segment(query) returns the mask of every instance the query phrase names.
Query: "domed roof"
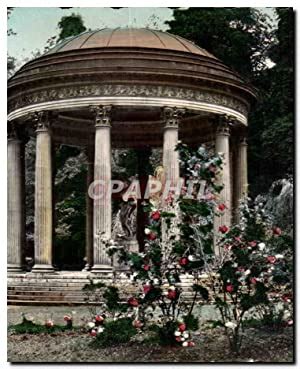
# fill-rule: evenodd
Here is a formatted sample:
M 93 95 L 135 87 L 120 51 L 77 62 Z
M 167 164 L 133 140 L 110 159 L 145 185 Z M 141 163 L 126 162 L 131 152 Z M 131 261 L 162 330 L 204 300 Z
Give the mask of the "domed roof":
M 47 53 L 45 55 L 67 51 L 82 49 L 103 48 L 123 47 L 126 48 L 147 48 L 156 49 L 177 51 L 189 53 L 216 59 L 212 54 L 194 44 L 194 43 L 183 38 L 169 33 L 146 28 L 117 28 L 113 29 L 105 28 L 92 31 L 88 31 L 74 37 L 71 37 L 58 44 Z

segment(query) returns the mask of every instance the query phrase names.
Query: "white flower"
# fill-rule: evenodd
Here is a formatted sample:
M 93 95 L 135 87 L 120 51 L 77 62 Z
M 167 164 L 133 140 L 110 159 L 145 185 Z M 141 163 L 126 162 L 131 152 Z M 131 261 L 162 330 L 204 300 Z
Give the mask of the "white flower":
M 227 328 L 234 329 L 237 327 L 237 324 L 233 322 L 226 322 L 225 325 Z
M 265 243 L 262 242 L 258 244 L 258 247 L 260 251 L 263 251 L 265 247 Z
M 185 339 L 189 338 L 189 335 L 186 331 L 184 334 L 183 332 L 183 336 Z
M 95 327 L 95 323 L 93 322 L 88 322 L 87 325 L 88 328 L 91 329 Z
M 104 327 L 100 326 L 99 326 L 97 330 L 97 332 L 98 334 L 103 332 L 104 331 Z
M 188 342 L 183 342 L 182 345 L 183 347 L 187 347 L 188 346 Z
M 249 269 L 245 271 L 245 275 L 249 275 L 251 272 Z
M 159 283 L 159 279 L 158 278 L 154 278 L 153 281 L 153 282 L 154 285 L 158 285 Z
M 238 263 L 233 263 L 233 267 L 236 268 L 238 267 Z
M 195 259 L 194 255 L 189 255 L 188 258 L 189 261 L 194 261 Z
M 175 286 L 170 286 L 169 289 L 173 291 L 176 289 Z
M 181 334 L 181 332 L 179 331 L 175 331 L 174 334 L 176 337 L 180 336 Z
M 275 254 L 276 259 L 282 259 L 285 257 L 281 254 L 277 254 L 276 256 Z
M 145 228 L 145 231 L 144 231 L 146 235 L 148 235 L 152 232 L 151 231 L 149 228 Z

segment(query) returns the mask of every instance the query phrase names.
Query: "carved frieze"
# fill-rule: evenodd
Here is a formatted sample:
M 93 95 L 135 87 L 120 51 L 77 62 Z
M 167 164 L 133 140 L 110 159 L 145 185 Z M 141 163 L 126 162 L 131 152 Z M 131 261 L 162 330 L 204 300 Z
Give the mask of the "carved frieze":
M 63 86 L 30 92 L 23 92 L 18 94 L 14 97 L 9 98 L 9 112 L 30 105 L 52 101 L 75 98 L 88 97 L 138 97 L 161 98 L 169 98 L 199 102 L 209 103 L 222 106 L 236 110 L 247 117 L 248 108 L 247 104 L 236 98 L 220 93 L 206 90 L 201 91 L 196 89 L 184 88 L 173 86 L 145 85 L 135 84 L 137 85 L 127 84 L 89 84 L 87 85 L 64 87 Z

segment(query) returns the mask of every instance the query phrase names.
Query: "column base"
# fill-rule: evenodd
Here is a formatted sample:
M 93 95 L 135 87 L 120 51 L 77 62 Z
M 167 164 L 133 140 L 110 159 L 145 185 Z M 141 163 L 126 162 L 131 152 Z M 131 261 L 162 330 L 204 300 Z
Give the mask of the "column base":
M 91 271 L 91 265 L 87 263 L 82 270 L 82 272 L 87 272 Z
M 8 264 L 7 267 L 7 272 L 10 273 L 14 273 L 23 272 L 23 270 L 21 266 L 17 264 Z
M 110 265 L 96 264 L 91 268 L 91 272 L 93 273 L 97 273 L 99 274 L 106 275 L 108 277 L 112 276 L 113 274 L 113 269 Z
M 55 271 L 54 267 L 52 265 L 44 264 L 35 264 L 32 269 L 31 271 L 34 273 L 54 273 Z

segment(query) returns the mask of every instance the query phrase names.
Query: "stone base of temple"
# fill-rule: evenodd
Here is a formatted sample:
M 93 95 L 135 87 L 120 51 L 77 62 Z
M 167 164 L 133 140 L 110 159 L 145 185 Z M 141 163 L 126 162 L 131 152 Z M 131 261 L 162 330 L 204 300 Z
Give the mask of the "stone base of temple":
M 32 269 L 32 273 L 55 273 L 55 270 L 52 265 L 46 264 L 35 264 Z
M 15 264 L 8 264 L 7 267 L 7 272 L 10 273 L 20 273 L 22 272 L 22 268 L 19 266 Z
M 82 290 L 85 285 L 90 284 L 91 279 L 95 283 L 102 282 L 108 285 L 112 284 L 119 285 L 121 296 L 125 302 L 132 295 L 137 293 L 137 286 L 132 283 L 129 277 L 130 273 L 118 272 L 114 272 L 114 277 L 110 274 L 76 271 L 58 271 L 54 273 L 31 273 L 33 272 L 11 273 L 8 274 L 8 296 L 7 300 L 9 305 L 83 305 L 88 303 L 97 305 L 100 301 L 93 301 L 93 297 L 89 296 L 87 300 L 87 293 Z M 193 277 L 184 274 L 179 285 L 187 298 L 193 297 Z M 167 286 L 162 286 L 162 288 L 167 288 Z

